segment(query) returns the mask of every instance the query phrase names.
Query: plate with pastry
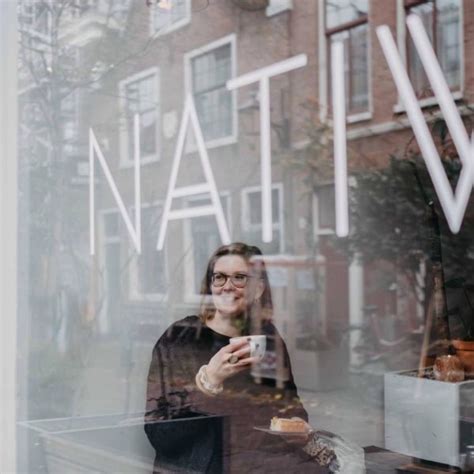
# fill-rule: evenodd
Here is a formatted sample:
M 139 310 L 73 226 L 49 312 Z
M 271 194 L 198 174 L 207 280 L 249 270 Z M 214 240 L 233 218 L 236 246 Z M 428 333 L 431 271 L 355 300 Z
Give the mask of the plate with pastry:
M 301 418 L 297 417 L 287 418 L 273 417 L 270 424 L 270 427 L 261 427 L 257 426 L 253 428 L 255 429 L 270 434 L 274 435 L 287 436 L 306 436 L 314 432 L 313 431 L 309 424 Z

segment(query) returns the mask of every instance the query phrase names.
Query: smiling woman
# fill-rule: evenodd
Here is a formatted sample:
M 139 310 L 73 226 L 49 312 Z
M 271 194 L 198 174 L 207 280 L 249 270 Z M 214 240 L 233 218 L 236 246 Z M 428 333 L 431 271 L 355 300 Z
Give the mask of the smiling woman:
M 154 349 L 148 378 L 147 407 L 145 431 L 156 452 L 155 472 L 174 467 L 201 472 L 275 472 L 276 467 L 291 472 L 310 472 L 325 472 L 299 447 L 307 442 L 304 435 L 295 443 L 288 444 L 285 439 L 253 428 L 268 428 L 274 416 L 297 416 L 307 421 L 307 414 L 298 398 L 285 345 L 271 321 L 272 304 L 270 287 L 260 249 L 241 243 L 235 243 L 221 247 L 211 256 L 202 285 L 203 299 L 200 316 L 189 316 L 173 324 L 158 341 Z M 256 326 L 268 340 L 267 353 L 274 351 L 278 345 L 283 350 L 278 362 L 288 368 L 288 379 L 284 389 L 276 389 L 274 382 L 253 378 L 253 373 L 260 360 L 251 348 L 247 338 L 231 339 L 236 336 L 249 335 Z M 216 416 L 221 418 L 222 423 L 216 422 Z M 175 424 L 170 428 L 171 419 Z

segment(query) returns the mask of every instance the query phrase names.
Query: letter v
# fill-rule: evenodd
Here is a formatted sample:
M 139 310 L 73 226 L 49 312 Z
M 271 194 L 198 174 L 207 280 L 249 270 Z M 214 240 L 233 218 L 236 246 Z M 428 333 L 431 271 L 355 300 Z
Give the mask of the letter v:
M 426 123 L 415 93 L 388 26 L 384 25 L 377 28 L 377 33 L 380 43 L 416 138 L 451 231 L 455 234 L 459 232 L 472 188 L 474 173 L 474 143 L 470 143 L 446 82 L 429 40 L 420 19 L 414 15 L 409 15 L 407 22 L 414 42 L 424 66 L 426 73 L 447 123 L 463 165 L 454 194 L 441 162 L 440 157 Z

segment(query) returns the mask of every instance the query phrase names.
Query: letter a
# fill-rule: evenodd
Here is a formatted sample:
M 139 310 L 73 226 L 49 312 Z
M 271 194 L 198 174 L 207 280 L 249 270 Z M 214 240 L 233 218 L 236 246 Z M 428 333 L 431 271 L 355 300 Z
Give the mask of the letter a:
M 169 185 L 166 197 L 157 246 L 157 250 L 162 250 L 169 221 L 202 216 L 215 215 L 221 240 L 225 244 L 230 243 L 230 237 L 215 181 L 212 171 L 201 128 L 198 119 L 192 95 L 188 95 L 186 99 L 173 162 Z M 176 188 L 176 183 L 180 164 L 184 148 L 185 140 L 190 119 L 192 125 L 201 163 L 203 169 L 206 182 L 199 184 Z M 175 210 L 171 210 L 171 207 L 173 198 L 184 197 L 201 194 L 209 192 L 211 199 L 211 205 Z

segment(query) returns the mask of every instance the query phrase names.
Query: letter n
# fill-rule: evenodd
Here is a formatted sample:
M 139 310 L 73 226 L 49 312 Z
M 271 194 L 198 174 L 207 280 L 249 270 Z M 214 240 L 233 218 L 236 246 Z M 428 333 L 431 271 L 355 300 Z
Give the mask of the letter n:
M 92 129 L 89 130 L 89 203 L 90 225 L 90 254 L 95 255 L 95 155 L 96 153 L 100 164 L 111 190 L 135 247 L 138 254 L 141 254 L 141 228 L 140 177 L 140 150 L 139 127 L 139 115 L 135 113 L 134 120 L 134 173 L 135 195 L 135 230 L 126 209 L 115 182 Z

